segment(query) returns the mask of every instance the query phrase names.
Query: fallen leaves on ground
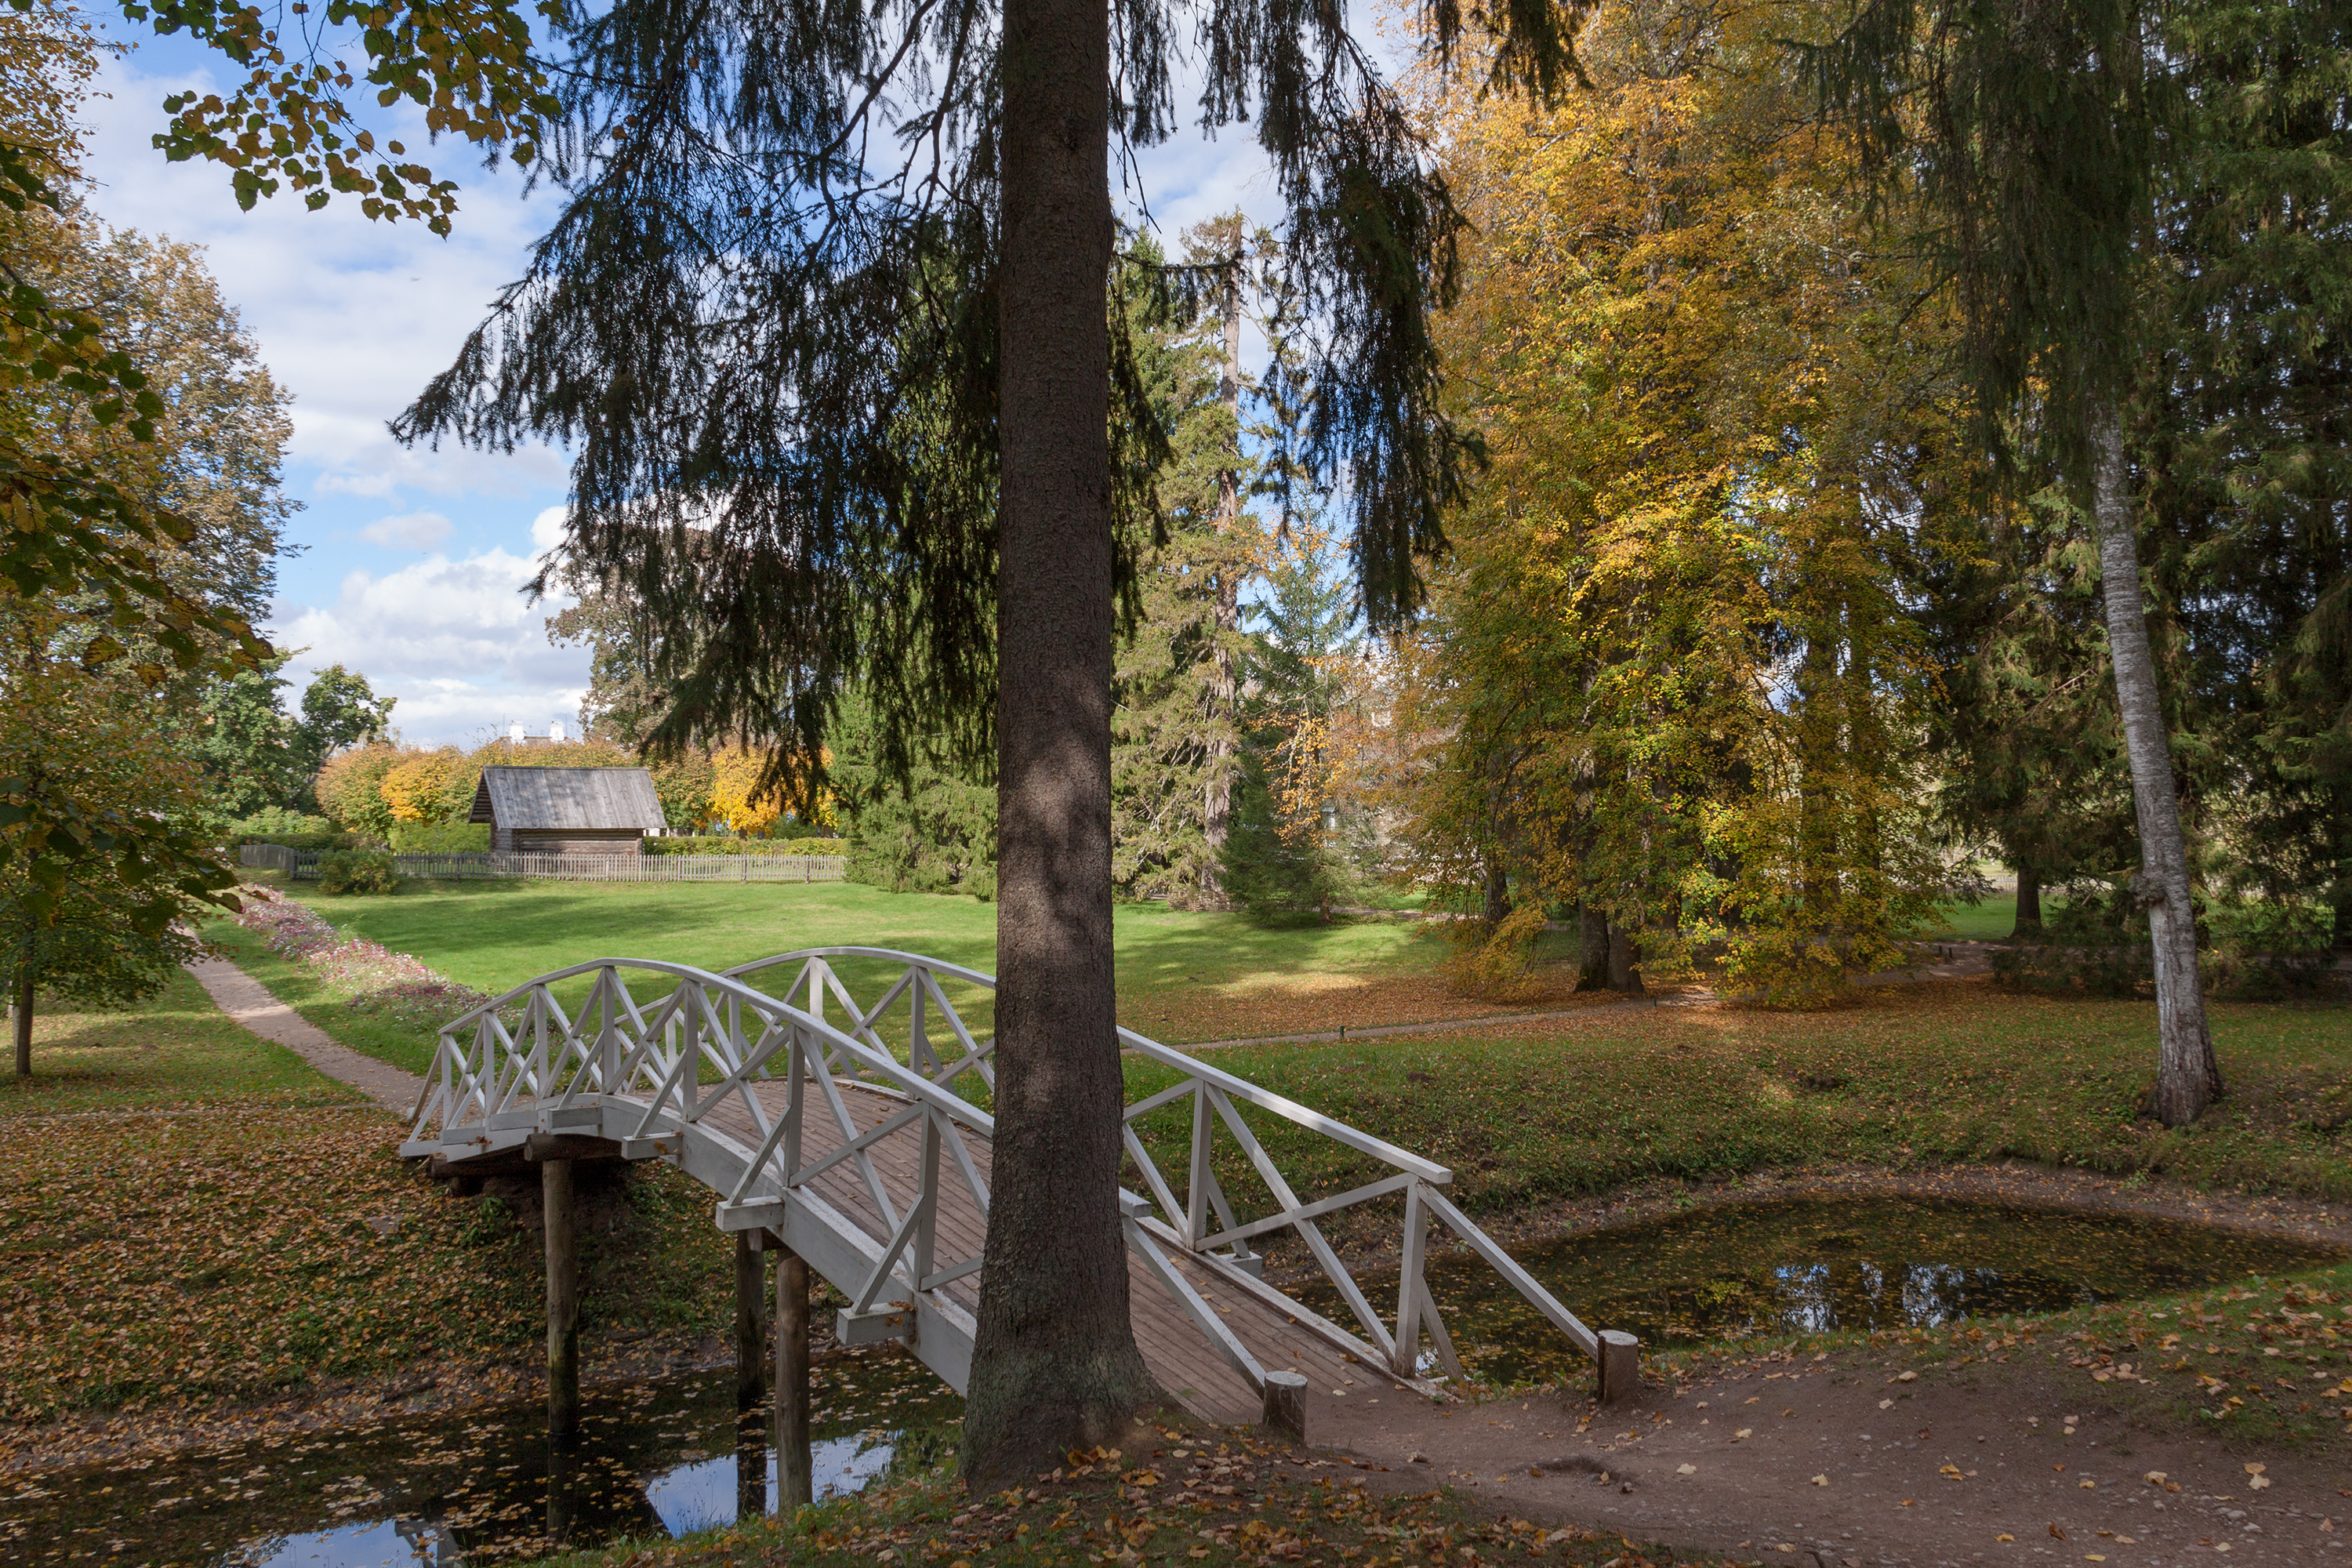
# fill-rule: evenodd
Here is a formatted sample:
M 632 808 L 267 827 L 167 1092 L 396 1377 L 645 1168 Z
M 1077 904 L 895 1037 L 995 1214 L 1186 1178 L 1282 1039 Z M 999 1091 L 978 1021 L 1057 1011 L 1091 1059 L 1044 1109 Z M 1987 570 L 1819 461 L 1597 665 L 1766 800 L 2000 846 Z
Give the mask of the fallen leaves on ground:
M 0 1444 L 20 1438 L 27 1426 L 78 1411 L 188 1410 L 269 1397 L 331 1379 L 378 1374 L 436 1355 L 476 1359 L 528 1355 L 543 1330 L 537 1242 L 501 1201 L 457 1199 L 395 1157 L 398 1131 L 373 1108 L 310 1108 L 290 1117 L 257 1105 L 225 1114 L 25 1119 L 12 1125 L 11 1160 L 0 1171 L 0 1252 L 8 1270 L 9 1310 L 0 1316 Z M 583 1239 L 588 1336 L 620 1328 L 709 1331 L 726 1321 L 732 1293 L 731 1248 L 709 1226 L 707 1196 L 680 1173 L 660 1167 L 636 1176 Z
M 1206 1565 L 1346 1564 L 1347 1568 L 1468 1567 L 1525 1562 L 1585 1568 L 1727 1563 L 1732 1559 L 1668 1552 L 1611 1531 L 1551 1527 L 1518 1517 L 1484 1518 L 1451 1491 L 1378 1497 L 1343 1462 L 1308 1457 L 1232 1430 L 1204 1428 L 1164 1416 L 1150 1429 L 1150 1451 L 1090 1450 L 1024 1487 L 985 1496 L 967 1496 L 946 1466 L 799 1513 L 792 1521 L 754 1521 L 678 1542 L 635 1542 L 557 1560 L 572 1568 L 817 1568 L 864 1563 L 902 1568 L 1104 1563 Z M 1163 1483 L 1146 1487 L 1128 1478 L 1145 1468 Z

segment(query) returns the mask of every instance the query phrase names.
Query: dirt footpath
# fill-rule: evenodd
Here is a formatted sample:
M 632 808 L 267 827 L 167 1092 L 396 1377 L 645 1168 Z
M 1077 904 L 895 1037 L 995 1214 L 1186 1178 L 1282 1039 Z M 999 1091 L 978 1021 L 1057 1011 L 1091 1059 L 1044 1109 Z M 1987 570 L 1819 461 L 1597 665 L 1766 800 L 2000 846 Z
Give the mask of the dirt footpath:
M 1312 1391 L 1309 1441 L 1351 1457 L 1374 1488 L 1410 1492 L 1448 1483 L 1517 1517 L 1620 1530 L 1632 1539 L 1809 1568 L 2095 1563 L 2127 1568 L 2178 1563 L 2341 1563 L 2352 1567 L 2352 1485 L 2336 1446 L 2264 1456 L 2228 1450 L 2221 1439 L 2136 1422 L 2083 1392 L 2014 1363 L 1901 1374 L 1867 1358 L 1822 1356 L 1773 1368 L 1759 1363 L 1608 1409 L 1554 1396 L 1441 1408 L 1382 1385 Z

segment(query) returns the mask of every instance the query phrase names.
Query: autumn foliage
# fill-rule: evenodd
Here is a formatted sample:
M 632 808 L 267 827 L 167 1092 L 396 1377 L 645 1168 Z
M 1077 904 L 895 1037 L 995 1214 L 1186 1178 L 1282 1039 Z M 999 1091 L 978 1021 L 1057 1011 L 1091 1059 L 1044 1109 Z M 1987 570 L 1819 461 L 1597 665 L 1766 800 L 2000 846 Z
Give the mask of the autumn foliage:
M 1804 90 L 1776 41 L 1803 13 L 1713 13 L 1636 5 L 1597 13 L 1580 49 L 1592 86 L 1547 110 L 1507 95 L 1433 94 L 1425 109 L 1477 227 L 1465 250 L 1469 286 L 1444 327 L 1460 403 L 1489 444 L 1486 480 L 1448 522 L 1458 553 L 1433 581 L 1432 612 L 1403 646 L 1396 719 L 1408 755 L 1401 795 L 1420 877 L 1448 889 L 1508 946 L 1525 946 L 1529 906 L 1595 914 L 1655 973 L 1719 954 L 1735 983 L 1789 997 L 1816 994 L 1897 958 L 1896 940 L 1932 910 L 1940 868 L 1925 831 L 1917 736 L 1931 675 L 1897 600 L 1895 556 L 1909 545 L 1896 503 L 1935 483 L 1940 429 L 1933 320 L 1904 316 L 1915 292 L 1904 259 L 1877 252 L 1844 191 L 1850 170 L 1837 138 L 1806 130 Z M 1474 970 L 1507 975 L 1510 965 L 1485 953 Z

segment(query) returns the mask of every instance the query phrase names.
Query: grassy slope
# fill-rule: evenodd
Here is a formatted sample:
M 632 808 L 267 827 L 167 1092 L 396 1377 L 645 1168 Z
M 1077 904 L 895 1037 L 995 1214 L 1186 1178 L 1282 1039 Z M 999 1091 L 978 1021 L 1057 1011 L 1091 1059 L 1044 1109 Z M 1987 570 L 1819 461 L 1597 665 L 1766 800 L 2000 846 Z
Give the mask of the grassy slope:
M 2275 1188 L 2352 1200 L 2352 1008 L 2215 1004 L 2210 1016 L 2231 1095 L 2194 1130 L 2167 1131 L 2134 1114 L 2154 1072 L 2153 1005 L 2006 995 L 1981 981 L 1888 988 L 1827 1014 L 1737 1009 L 1624 1009 L 1572 1020 L 1496 1026 L 1455 1037 L 1415 1037 L 1341 1046 L 1230 1048 L 1213 1053 L 1215 1065 L 1455 1169 L 1457 1199 L 1472 1209 L 1499 1209 L 1641 1180 L 1849 1160 L 1900 1163 L 2017 1157 L 2116 1173 L 2158 1172 L 2195 1183 Z M 1328 1193 L 1383 1173 L 1336 1143 L 1259 1114 L 1252 1118 L 1293 1185 Z M 1162 1148 L 1181 1143 L 1184 1113 L 1171 1110 L 1152 1119 Z M 1220 1175 L 1237 1192 L 1255 1186 L 1237 1156 L 1223 1157 Z M 1130 1068 L 1131 1089 L 1158 1088 L 1168 1071 L 1139 1063 Z
M 995 908 L 964 898 L 892 893 L 856 884 L 581 884 L 520 881 L 430 884 L 388 897 L 329 897 L 303 885 L 294 894 L 340 928 L 414 955 L 456 981 L 494 993 L 570 964 L 608 955 L 687 963 L 714 971 L 799 947 L 856 945 L 909 950 L 989 972 L 993 966 Z M 1178 1042 L 1331 1029 L 1340 1026 L 1472 1016 L 1512 1010 L 1455 996 L 1434 973 L 1444 949 L 1424 926 L 1373 920 L 1264 931 L 1238 916 L 1180 913 L 1155 903 L 1118 907 L 1115 920 L 1122 1021 L 1143 1033 Z M 422 1071 L 433 1043 L 344 1007 L 341 997 L 226 921 L 214 922 L 205 933 L 288 1004 L 352 1047 Z M 979 996 L 965 1016 L 983 1025 L 990 1008 Z

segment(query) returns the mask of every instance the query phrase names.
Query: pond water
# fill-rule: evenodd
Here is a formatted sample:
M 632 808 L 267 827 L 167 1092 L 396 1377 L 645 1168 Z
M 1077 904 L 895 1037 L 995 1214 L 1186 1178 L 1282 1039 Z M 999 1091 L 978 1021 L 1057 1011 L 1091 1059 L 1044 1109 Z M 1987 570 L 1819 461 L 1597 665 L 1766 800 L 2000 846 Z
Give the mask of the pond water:
M 427 1416 L 396 1417 L 339 1431 L 295 1432 L 173 1457 L 0 1479 L 0 1561 L 26 1565 L 84 1562 L 233 1568 L 368 1568 L 382 1564 L 487 1563 L 543 1554 L 558 1543 L 584 1545 L 621 1536 L 680 1534 L 772 1507 L 776 1471 L 763 1432 L 739 1443 L 731 1369 L 585 1391 L 580 1439 L 567 1453 L 551 1451 L 540 1403 Z M 897 1465 L 927 1462 L 950 1439 L 961 1402 L 914 1359 L 891 1346 L 827 1357 L 812 1370 L 814 1474 L 819 1497 L 858 1489 Z
M 2341 1252 L 2278 1237 L 2252 1237 L 2208 1226 L 1927 1199 L 1780 1201 L 1717 1206 L 1512 1252 L 1514 1257 L 1588 1325 L 1634 1332 L 1651 1348 L 1796 1331 L 1928 1327 L 2007 1313 L 2055 1311 L 2103 1301 L 2163 1295 L 2254 1275 L 2296 1272 L 2338 1260 Z M 1429 1285 L 1467 1368 L 1483 1382 L 1548 1382 L 1589 1375 L 1589 1363 L 1488 1267 L 1451 1256 L 1428 1268 Z

